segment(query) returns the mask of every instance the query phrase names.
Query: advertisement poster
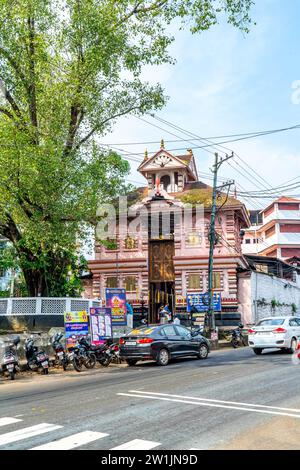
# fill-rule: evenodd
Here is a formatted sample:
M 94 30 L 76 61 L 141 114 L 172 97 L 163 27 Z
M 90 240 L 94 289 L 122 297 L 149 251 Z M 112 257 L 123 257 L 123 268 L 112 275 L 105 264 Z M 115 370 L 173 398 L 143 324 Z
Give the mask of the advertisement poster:
M 67 348 L 75 346 L 77 339 L 81 336 L 85 336 L 89 333 L 88 328 L 89 327 L 88 320 L 88 316 L 86 311 L 80 311 L 78 312 L 65 312 L 64 317 L 65 324 L 65 328 L 66 346 Z M 75 335 L 76 339 L 71 337 Z
M 90 308 L 90 314 L 89 318 L 90 322 L 90 328 L 92 344 L 96 345 L 103 344 L 107 338 L 112 338 L 112 328 L 111 309 L 103 307 L 98 307 L 96 308 Z
M 187 311 L 189 312 L 191 311 L 191 307 L 194 306 L 197 310 L 197 312 L 192 312 L 193 317 L 197 317 L 198 313 L 208 312 L 208 294 L 206 293 L 197 293 L 195 294 L 187 294 Z M 214 311 L 221 311 L 221 294 L 219 293 L 214 293 L 213 296 L 213 303 Z
M 127 325 L 126 316 L 126 290 L 117 288 L 106 288 L 106 307 L 110 308 L 111 310 L 112 325 Z

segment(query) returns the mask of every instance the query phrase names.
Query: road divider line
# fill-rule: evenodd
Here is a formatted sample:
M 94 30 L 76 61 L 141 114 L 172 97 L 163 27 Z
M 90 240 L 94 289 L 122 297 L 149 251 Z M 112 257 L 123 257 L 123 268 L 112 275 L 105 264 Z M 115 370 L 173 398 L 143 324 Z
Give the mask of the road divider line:
M 4 418 L 0 418 L 0 427 L 3 426 L 16 423 L 21 421 L 23 420 L 9 417 L 2 417 Z
M 62 428 L 64 426 L 50 424 L 46 423 L 42 423 L 40 424 L 20 429 L 16 431 L 11 432 L 0 435 L 0 446 L 8 444 L 32 437 Z
M 84 432 L 77 433 L 64 438 L 41 445 L 30 449 L 31 450 L 69 450 L 97 440 L 105 437 L 109 435 L 109 434 L 97 432 L 87 431 L 82 431 Z
M 115 447 L 109 450 L 148 450 L 152 449 L 161 445 L 161 443 L 150 441 L 138 439 L 133 439 L 135 440 L 130 441 L 119 446 Z
M 281 411 L 295 412 L 300 414 L 300 409 L 287 408 L 274 406 L 257 404 L 240 402 L 228 401 L 221 400 L 215 399 L 210 399 L 198 397 L 180 395 L 160 393 L 156 392 L 147 392 L 143 390 L 129 390 L 129 393 L 135 393 L 158 396 L 163 396 L 173 398 L 187 399 L 191 399 L 203 402 L 208 402 L 225 404 L 232 405 L 253 407 L 278 410 Z
M 300 418 L 300 414 L 284 413 L 285 412 L 272 411 L 264 409 L 251 408 L 247 407 L 241 407 L 229 405 L 225 405 L 213 403 L 204 402 L 188 400 L 157 396 L 149 395 L 143 394 L 145 395 L 137 394 L 123 393 L 119 393 L 116 395 L 124 396 L 140 398 L 154 400 L 158 400 L 177 403 L 182 403 L 194 405 L 198 406 L 218 408 L 229 409 L 241 411 L 247 411 L 259 413 L 275 415 L 286 416 L 297 418 Z

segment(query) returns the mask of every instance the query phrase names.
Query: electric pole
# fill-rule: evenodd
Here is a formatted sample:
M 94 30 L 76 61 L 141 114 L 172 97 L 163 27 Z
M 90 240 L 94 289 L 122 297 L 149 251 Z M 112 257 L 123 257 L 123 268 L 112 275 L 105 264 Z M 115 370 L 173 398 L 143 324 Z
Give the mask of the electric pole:
M 217 210 L 216 204 L 218 191 L 222 188 L 228 187 L 228 192 L 229 194 L 229 189 L 233 182 L 231 181 L 225 184 L 220 188 L 217 187 L 217 181 L 218 171 L 221 165 L 226 161 L 231 158 L 233 158 L 233 154 L 223 159 L 219 157 L 218 153 L 215 153 L 215 162 L 213 166 L 213 176 L 214 174 L 213 182 L 212 205 L 210 222 L 209 235 L 209 240 L 210 244 L 209 253 L 208 278 L 208 307 L 207 318 L 208 322 L 205 322 L 208 327 L 210 335 L 216 332 L 214 309 L 213 286 L 213 278 L 214 248 L 217 241 L 215 230 L 215 222 Z M 226 203 L 227 198 L 224 203 L 221 207 Z

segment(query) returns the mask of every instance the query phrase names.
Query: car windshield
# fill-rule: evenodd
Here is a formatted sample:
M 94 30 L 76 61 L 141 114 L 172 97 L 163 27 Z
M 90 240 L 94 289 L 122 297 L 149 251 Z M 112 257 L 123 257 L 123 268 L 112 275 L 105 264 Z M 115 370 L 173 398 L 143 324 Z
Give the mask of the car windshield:
M 285 319 L 284 318 L 282 319 L 278 318 L 274 318 L 272 319 L 268 319 L 262 320 L 255 326 L 269 326 L 267 325 L 274 326 L 281 325 L 283 324 Z

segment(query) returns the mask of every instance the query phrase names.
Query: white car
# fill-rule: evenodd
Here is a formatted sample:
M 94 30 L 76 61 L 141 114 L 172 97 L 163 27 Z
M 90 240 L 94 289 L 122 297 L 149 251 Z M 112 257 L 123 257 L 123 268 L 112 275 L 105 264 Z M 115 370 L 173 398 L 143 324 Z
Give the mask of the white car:
M 296 350 L 298 342 L 300 341 L 300 318 L 290 316 L 288 317 L 275 317 L 265 318 L 257 322 L 257 324 L 248 331 L 248 343 L 251 348 L 253 348 L 254 353 L 258 355 L 262 353 L 263 349 L 274 348 L 286 349 L 288 352 L 292 353 Z

